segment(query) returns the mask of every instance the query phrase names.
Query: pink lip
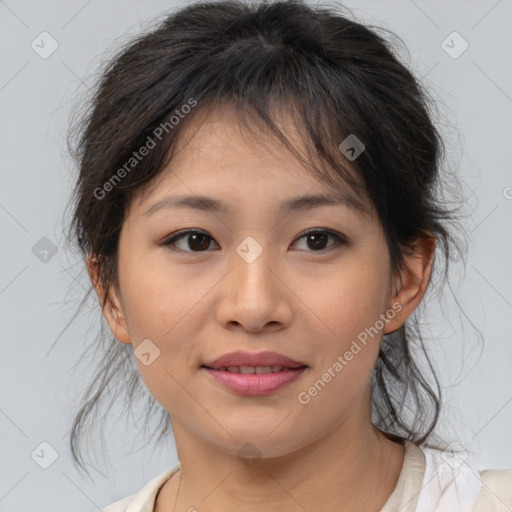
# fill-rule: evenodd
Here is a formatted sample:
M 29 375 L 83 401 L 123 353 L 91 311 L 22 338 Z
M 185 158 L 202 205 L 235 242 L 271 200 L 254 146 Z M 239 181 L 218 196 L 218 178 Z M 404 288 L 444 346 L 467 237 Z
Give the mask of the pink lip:
M 234 373 L 227 371 L 208 368 L 203 367 L 215 380 L 235 392 L 246 395 L 267 395 L 273 393 L 294 381 L 300 376 L 307 367 L 302 366 L 295 368 L 288 368 L 276 373 L 260 374 L 246 374 Z M 259 364 L 258 366 L 264 366 Z
M 277 365 L 293 369 L 305 366 L 305 363 L 295 361 L 288 357 L 278 353 L 268 351 L 256 353 L 253 353 L 245 351 L 236 351 L 224 355 L 210 362 L 204 363 L 204 366 L 215 369 L 226 368 L 236 366 L 277 366 Z

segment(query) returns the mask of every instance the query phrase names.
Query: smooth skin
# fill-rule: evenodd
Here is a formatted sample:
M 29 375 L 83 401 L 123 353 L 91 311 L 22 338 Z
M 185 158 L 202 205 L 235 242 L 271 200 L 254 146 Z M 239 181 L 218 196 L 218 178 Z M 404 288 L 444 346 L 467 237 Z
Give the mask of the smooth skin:
M 324 512 L 379 511 L 394 490 L 403 464 L 404 447 L 375 429 L 371 420 L 371 377 L 383 334 L 397 330 L 420 304 L 428 284 L 435 245 L 433 237 L 418 238 L 413 254 L 407 256 L 400 280 L 391 274 L 387 244 L 376 212 L 367 215 L 342 203 L 282 214 L 279 204 L 300 195 L 330 192 L 275 139 L 252 138 L 241 131 L 236 112 L 232 107 L 214 111 L 150 185 L 137 191 L 128 209 L 120 236 L 118 268 L 119 286 L 108 290 L 104 313 L 115 339 L 135 348 L 147 338 L 159 348 L 160 354 L 148 367 L 136 358 L 141 377 L 152 395 L 170 413 L 181 470 L 163 486 L 156 499 L 155 512 L 198 510 L 202 512 L 291 512 L 320 510 Z M 299 379 L 269 396 L 241 396 L 216 383 L 200 365 L 234 350 L 276 351 L 309 366 Z M 370 327 L 398 301 L 402 308 L 307 405 L 299 402 L 298 393 L 308 390 L 366 328 Z M 230 212 L 214 212 L 166 205 L 146 212 L 162 200 L 180 195 L 205 195 L 226 202 Z M 235 250 L 250 235 L 262 247 L 262 253 L 250 264 Z M 185 229 L 203 230 L 208 237 L 195 241 L 186 235 L 171 246 L 162 243 L 172 234 Z M 255 446 L 262 457 L 250 466 L 237 454 L 247 442 Z M 100 299 L 106 294 L 99 280 L 94 257 L 87 264 Z M 312 227 L 323 233 L 310 244 L 302 233 Z M 349 243 L 338 242 L 324 231 L 340 233 Z

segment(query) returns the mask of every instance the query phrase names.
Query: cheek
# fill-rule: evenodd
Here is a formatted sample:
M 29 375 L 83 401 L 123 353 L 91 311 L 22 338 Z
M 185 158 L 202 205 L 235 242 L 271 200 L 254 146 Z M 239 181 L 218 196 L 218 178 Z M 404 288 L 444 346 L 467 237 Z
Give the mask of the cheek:
M 387 261 L 382 261 L 371 255 L 367 256 L 363 255 L 352 258 L 329 275 L 323 278 L 320 286 L 315 287 L 310 283 L 305 284 L 304 293 L 308 294 L 308 302 L 314 311 L 325 326 L 325 331 L 328 335 L 326 340 L 331 346 L 333 340 L 338 341 L 341 348 L 365 329 L 374 326 L 380 315 L 385 312 L 388 299 L 388 270 Z
M 121 239 L 120 246 L 119 268 L 120 284 L 124 300 L 123 303 L 130 331 L 135 343 L 146 338 L 161 340 L 173 332 L 174 326 L 178 324 L 182 318 L 186 317 L 192 306 L 200 298 L 201 288 L 198 281 L 188 280 L 183 272 L 176 271 L 165 261 L 165 252 L 158 250 L 144 250 L 142 246 L 148 242 L 134 243 L 127 239 Z
M 215 281 L 207 277 L 192 279 L 182 272 L 176 272 L 171 275 L 161 260 L 151 259 L 151 254 L 143 254 L 134 246 L 132 251 L 125 247 L 119 260 L 119 273 L 125 314 L 135 354 L 135 359 L 142 378 L 150 392 L 160 404 L 169 410 L 187 406 L 187 401 L 179 382 L 186 382 L 188 375 L 197 370 L 197 354 L 201 353 L 198 344 L 199 337 L 194 333 L 202 327 L 197 313 L 201 310 L 199 303 L 204 294 L 210 280 L 213 287 Z M 150 340 L 149 349 L 151 363 L 147 365 L 137 355 L 141 349 L 136 349 L 143 340 Z M 153 358 L 153 353 L 158 355 Z
M 313 399 L 308 406 L 316 414 L 325 416 L 329 409 L 319 405 L 324 402 L 336 403 L 335 408 L 338 412 L 349 407 L 368 384 L 377 358 L 382 337 L 383 325 L 380 316 L 386 311 L 388 286 L 386 261 L 380 261 L 373 257 L 364 258 L 360 257 L 348 264 L 339 268 L 335 275 L 323 280 L 323 285 L 313 292 L 313 288 L 308 284 L 309 294 L 308 302 L 320 321 L 319 335 L 315 336 L 318 353 L 318 364 L 307 383 L 314 387 L 306 394 Z

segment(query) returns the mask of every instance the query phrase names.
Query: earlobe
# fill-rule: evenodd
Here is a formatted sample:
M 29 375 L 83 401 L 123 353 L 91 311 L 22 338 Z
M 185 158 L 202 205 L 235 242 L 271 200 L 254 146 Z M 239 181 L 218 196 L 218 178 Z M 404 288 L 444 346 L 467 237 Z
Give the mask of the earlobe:
M 110 286 L 109 290 L 105 290 L 99 277 L 99 266 L 96 256 L 91 255 L 87 261 L 87 268 L 92 282 L 100 302 L 104 316 L 114 337 L 119 341 L 126 344 L 131 343 L 131 340 L 126 320 L 118 293 L 113 285 Z
M 404 257 L 404 262 L 403 267 L 394 288 L 396 291 L 390 301 L 389 307 L 393 307 L 397 312 L 394 318 L 388 322 L 384 330 L 384 334 L 392 332 L 398 329 L 417 308 L 424 296 L 430 279 L 432 266 L 435 250 L 435 239 L 433 235 L 425 235 L 418 238 L 415 242 L 409 254 Z M 402 306 L 398 309 L 396 305 L 398 302 Z
M 119 299 L 116 291 L 112 287 L 108 294 L 103 308 L 103 312 L 113 336 L 119 341 L 126 344 L 131 343 L 131 340 L 125 316 Z

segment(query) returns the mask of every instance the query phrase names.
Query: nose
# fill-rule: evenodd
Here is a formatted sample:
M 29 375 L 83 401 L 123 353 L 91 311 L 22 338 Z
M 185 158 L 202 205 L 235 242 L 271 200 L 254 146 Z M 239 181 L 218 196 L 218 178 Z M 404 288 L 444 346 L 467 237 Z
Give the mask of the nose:
M 271 256 L 269 250 L 263 250 L 255 260 L 247 259 L 235 251 L 232 260 L 231 270 L 222 281 L 220 288 L 221 298 L 218 304 L 217 317 L 218 322 L 225 328 L 232 329 L 236 328 L 252 332 L 274 332 L 282 329 L 289 325 L 293 315 L 291 301 L 293 296 L 280 265 Z

